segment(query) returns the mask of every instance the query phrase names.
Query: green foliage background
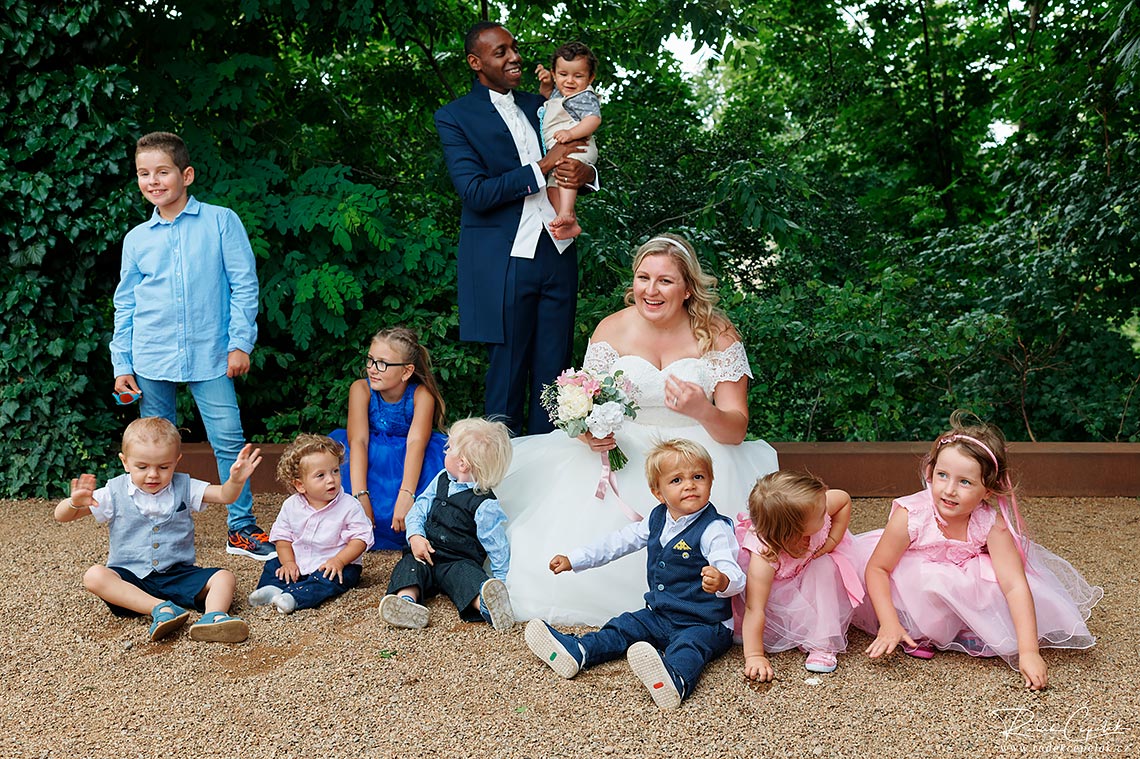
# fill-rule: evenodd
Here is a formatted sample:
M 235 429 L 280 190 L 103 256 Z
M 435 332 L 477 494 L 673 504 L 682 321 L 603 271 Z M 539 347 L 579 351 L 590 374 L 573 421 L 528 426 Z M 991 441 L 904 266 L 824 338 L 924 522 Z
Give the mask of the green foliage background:
M 723 304 L 743 334 L 754 368 L 751 433 L 772 440 L 928 439 L 956 406 L 969 407 L 1000 424 L 1012 439 L 1140 441 L 1138 132 L 1136 85 L 1140 64 L 1140 7 L 1137 2 L 1076 0 L 1048 3 L 900 2 L 830 3 L 661 0 L 599 4 L 586 0 L 569 16 L 554 2 L 507 3 L 503 19 L 520 39 L 524 62 L 545 61 L 556 43 L 578 37 L 597 51 L 606 110 L 601 140 L 604 191 L 583 201 L 578 355 L 596 321 L 619 305 L 632 250 L 651 234 L 669 229 L 690 236 L 721 281 Z M 239 386 L 247 434 L 260 441 L 342 426 L 348 388 L 372 331 L 399 323 L 414 327 L 432 351 L 452 419 L 481 409 L 483 349 L 458 342 L 453 260 L 459 212 L 431 120 L 433 111 L 469 87 L 461 37 L 480 9 L 460 0 L 280 0 L 38 3 L 0 0 L 0 236 L 9 274 L 0 285 L 0 496 L 57 494 L 60 480 L 112 462 L 118 433 L 131 414 L 110 404 L 109 334 L 122 235 L 151 212 L 133 182 L 132 143 L 141 132 L 167 128 L 185 136 L 197 170 L 196 197 L 235 208 L 254 242 L 262 288 L 260 335 L 251 376 Z M 688 79 L 661 42 L 679 32 L 716 51 L 716 64 Z M 996 122 L 1014 131 L 1002 142 L 989 132 Z M 183 414 L 197 435 L 191 403 Z

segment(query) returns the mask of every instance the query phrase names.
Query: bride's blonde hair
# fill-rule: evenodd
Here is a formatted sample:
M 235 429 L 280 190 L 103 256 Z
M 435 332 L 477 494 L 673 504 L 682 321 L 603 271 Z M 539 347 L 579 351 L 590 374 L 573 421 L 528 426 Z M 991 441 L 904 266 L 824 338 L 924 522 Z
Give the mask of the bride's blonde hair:
M 703 354 L 713 350 L 718 337 L 731 326 L 727 317 L 716 305 L 720 298 L 716 292 L 717 279 L 703 272 L 695 251 L 685 238 L 671 234 L 662 234 L 652 238 L 638 248 L 631 269 L 636 272 L 646 257 L 654 255 L 668 255 L 676 262 L 691 296 L 683 302 L 689 316 L 691 329 Z M 626 290 L 624 301 L 627 306 L 635 305 L 633 288 L 631 284 Z

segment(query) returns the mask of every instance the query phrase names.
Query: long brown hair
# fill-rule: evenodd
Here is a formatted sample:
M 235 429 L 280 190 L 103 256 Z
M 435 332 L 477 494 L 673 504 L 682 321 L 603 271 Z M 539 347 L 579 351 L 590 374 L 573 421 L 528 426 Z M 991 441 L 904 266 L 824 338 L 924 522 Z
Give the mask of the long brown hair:
M 435 401 L 433 425 L 436 429 L 444 430 L 445 414 L 446 409 L 444 401 L 433 374 L 430 353 L 419 341 L 417 335 L 413 330 L 403 327 L 397 327 L 378 331 L 373 337 L 372 341 L 384 341 L 401 351 L 403 355 L 403 363 L 413 365 L 413 377 L 427 389 Z

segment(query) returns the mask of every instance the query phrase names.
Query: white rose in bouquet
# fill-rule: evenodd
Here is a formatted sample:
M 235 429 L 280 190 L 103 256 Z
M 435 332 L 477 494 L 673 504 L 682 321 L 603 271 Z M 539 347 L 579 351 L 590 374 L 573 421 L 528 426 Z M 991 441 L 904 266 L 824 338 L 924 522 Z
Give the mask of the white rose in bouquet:
M 558 420 L 565 423 L 585 417 L 591 412 L 592 398 L 582 387 L 574 385 L 561 386 L 558 398 Z

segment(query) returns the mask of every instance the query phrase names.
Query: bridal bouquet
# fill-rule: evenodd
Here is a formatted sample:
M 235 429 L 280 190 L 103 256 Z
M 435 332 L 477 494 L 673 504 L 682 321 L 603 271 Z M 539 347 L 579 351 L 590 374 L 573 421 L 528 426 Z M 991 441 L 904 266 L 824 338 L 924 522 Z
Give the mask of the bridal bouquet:
M 585 370 L 567 369 L 552 384 L 544 387 L 541 397 L 542 406 L 548 413 L 552 423 L 571 437 L 576 437 L 588 431 L 596 437 L 606 437 L 620 428 L 626 418 L 635 418 L 638 410 L 637 389 L 620 371 L 610 374 Z M 609 466 L 614 471 L 621 469 L 629 461 L 624 453 L 617 446 L 609 451 Z

